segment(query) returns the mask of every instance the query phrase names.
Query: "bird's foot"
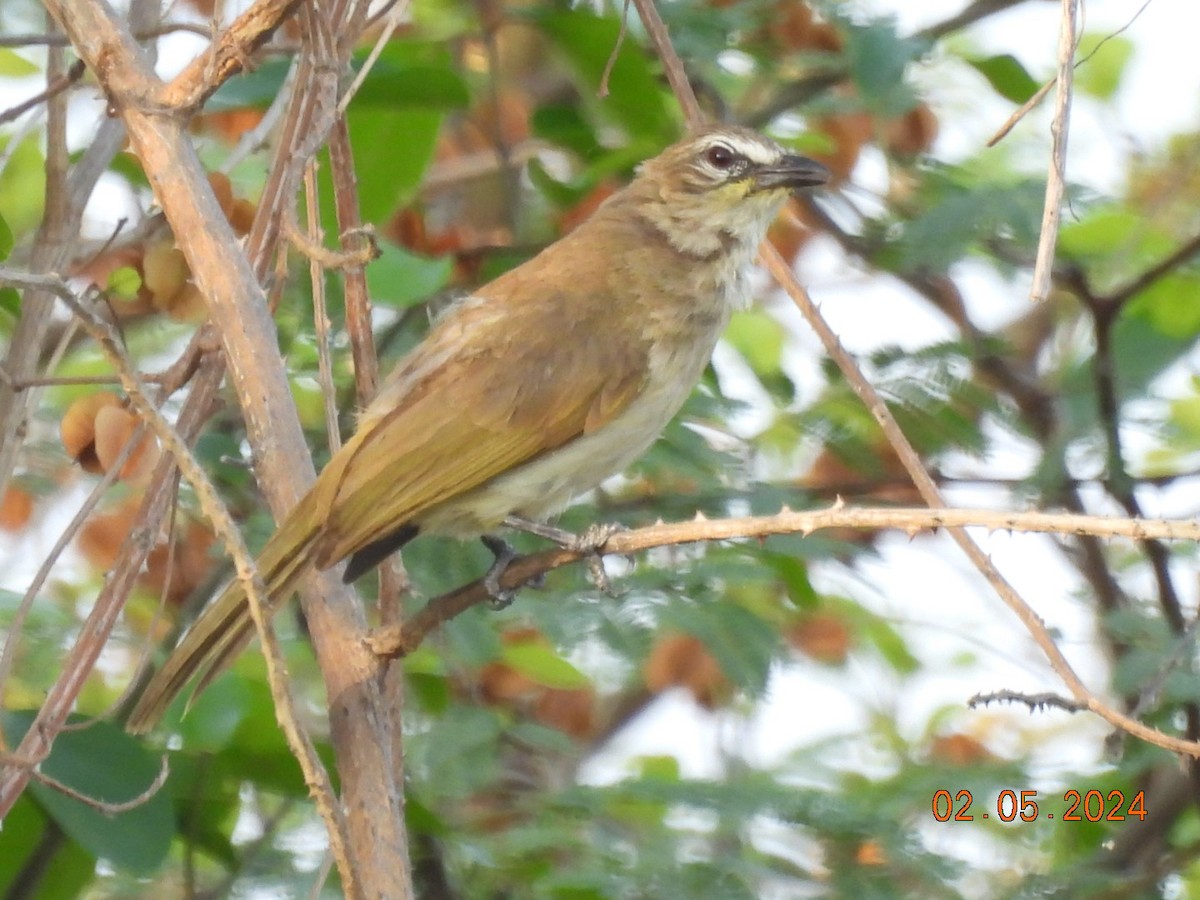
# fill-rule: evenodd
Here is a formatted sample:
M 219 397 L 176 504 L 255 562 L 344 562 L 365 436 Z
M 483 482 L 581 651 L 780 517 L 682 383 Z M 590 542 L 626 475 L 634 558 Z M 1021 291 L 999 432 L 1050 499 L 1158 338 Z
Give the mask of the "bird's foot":
M 585 554 L 589 580 L 598 590 L 611 597 L 618 597 L 619 593 L 613 586 L 604 566 L 602 551 L 607 542 L 614 534 L 628 530 L 623 524 L 608 522 L 610 523 L 593 523 L 581 534 L 573 536 L 566 549 Z
M 597 589 L 610 596 L 618 596 L 605 570 L 601 551 L 607 542 L 614 534 L 627 530 L 626 526 L 616 523 L 593 523 L 581 535 L 553 526 L 535 522 L 514 516 L 510 516 L 503 521 L 506 526 L 545 538 L 570 551 L 582 554 L 586 559 L 589 580 Z
M 495 536 L 485 535 L 480 539 L 495 558 L 483 579 L 483 584 L 488 594 L 491 607 L 496 610 L 504 609 L 512 603 L 520 589 L 524 587 L 541 588 L 545 581 L 544 573 L 540 573 L 516 588 L 506 589 L 501 586 L 501 579 L 511 563 L 518 556 L 514 548 L 505 541 Z
M 502 539 L 485 534 L 480 540 L 494 556 L 494 560 L 483 579 L 483 585 L 489 597 L 489 605 L 495 610 L 501 610 L 512 604 L 518 589 L 504 589 L 500 582 L 504 573 L 517 555 L 512 546 Z
M 581 535 L 570 534 L 570 539 L 563 545 L 572 551 L 592 555 L 598 555 L 603 549 L 611 537 L 620 532 L 628 531 L 627 527 L 619 523 L 608 522 L 591 524 Z

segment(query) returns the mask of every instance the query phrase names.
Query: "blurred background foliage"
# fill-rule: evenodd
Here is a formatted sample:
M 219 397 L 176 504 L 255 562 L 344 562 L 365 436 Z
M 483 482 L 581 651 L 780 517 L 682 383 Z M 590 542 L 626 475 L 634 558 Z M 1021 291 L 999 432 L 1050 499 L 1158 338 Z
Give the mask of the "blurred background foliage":
M 408 822 L 419 897 L 711 898 L 1199 895 L 1200 775 L 1156 750 L 1087 733 L 1052 768 L 1037 756 L 1036 720 L 961 713 L 984 646 L 946 658 L 872 599 L 887 594 L 887 558 L 875 533 L 843 532 L 662 550 L 610 568 L 621 597 L 599 594 L 578 569 L 559 570 L 500 614 L 478 608 L 450 623 L 406 660 Z M 1072 185 L 1052 298 L 1038 307 L 1019 303 L 1003 325 L 976 322 L 962 277 L 977 272 L 1021 298 L 1039 229 L 1043 178 L 1021 159 L 1029 139 L 939 157 L 937 137 L 964 108 L 939 101 L 921 74 L 935 63 L 989 103 L 1022 104 L 1051 73 L 977 50 L 969 29 L 1013 3 L 976 3 L 943 25 L 903 34 L 890 17 L 835 0 L 672 0 L 660 9 L 710 115 L 760 128 L 833 169 L 834 189 L 785 211 L 770 238 L 821 295 L 821 272 L 900 287 L 945 324 L 932 339 L 906 334 L 862 358 L 910 438 L 945 485 L 972 485 L 997 506 L 1137 513 L 1148 497 L 1194 479 L 1200 444 L 1200 390 L 1194 372 L 1198 313 L 1196 135 L 1183 134 L 1135 159 L 1111 194 Z M 581 220 L 648 157 L 679 136 L 682 118 L 633 13 L 622 40 L 621 9 L 530 0 L 414 0 L 409 18 L 371 70 L 347 115 L 364 217 L 380 233 L 382 256 L 368 270 L 384 368 L 417 342 L 440 305 L 531 255 Z M 170 778 L 150 800 L 109 816 L 42 783 L 25 792 L 0 835 L 0 889 L 7 898 L 313 896 L 325 850 L 323 831 L 272 715 L 260 659 L 252 652 L 169 725 Z M 902 504 L 918 500 L 870 416 L 829 365 L 796 363 L 811 342 L 763 283 L 761 304 L 736 316 L 714 364 L 682 416 L 643 460 L 563 515 L 564 527 L 748 514 L 831 503 Z M 25 731 L 71 633 L 135 522 L 139 489 L 157 454 L 116 389 L 87 382 L 108 372 L 100 355 L 58 320 L 47 388 L 0 509 L 8 551 L 0 620 L 14 648 L 2 687 L 6 747 Z M 1116 545 L 1066 537 L 1050 546 L 1075 578 L 1113 694 L 1155 726 L 1200 739 L 1193 625 L 1194 548 Z M 128 685 L 142 653 L 178 630 L 231 568 L 185 487 L 112 643 L 80 697 L 81 728 L 61 734 L 43 772 L 83 794 L 115 802 L 137 796 L 156 777 L 161 741 L 137 741 L 101 720 Z M 133 156 L 114 158 L 70 275 L 103 286 L 132 354 L 148 372 L 164 369 L 206 313 Z M 253 135 L 285 83 L 297 31 L 287 26 L 248 73 L 225 83 L 195 121 L 195 140 L 227 217 L 244 234 L 270 159 Z M 43 119 L 0 126 L 0 255 L 19 265 L 43 213 Z M 295 258 L 276 315 L 299 409 L 320 462 L 327 457 L 310 288 Z M 255 545 L 272 529 L 255 487 L 235 403 L 216 412 L 196 450 Z M 746 739 L 765 709 L 799 723 L 824 715 L 796 685 L 796 673 L 836 686 L 864 725 L 847 734 L 815 728 L 778 753 L 760 753 Z M 413 605 L 479 576 L 489 559 L 481 547 L 423 538 L 404 552 Z M 112 481 L 17 632 L 7 630 L 33 572 L 84 496 L 106 472 Z M 1130 42 L 1086 34 L 1076 89 L 1100 105 L 1120 90 Z M 1146 794 L 1144 820 L 1061 822 L 1067 788 Z M 295 609 L 280 616 L 303 714 L 318 737 L 324 730 L 320 682 Z M 933 679 L 956 681 L 956 702 L 903 721 L 892 699 Z M 0 79 L 36 85 L 45 55 L 34 45 L 0 49 Z M 993 808 L 1001 791 L 1041 788 L 1039 821 L 1004 825 Z M 0 35 L 43 28 L 36 3 L 10 0 L 0 8 Z M 974 822 L 937 822 L 937 791 L 972 791 Z M 181 0 L 164 13 L 166 23 L 227 18 L 220 0 Z M 335 353 L 342 432 L 352 429 L 354 397 L 349 353 Z M 104 114 L 86 75 L 71 108 L 81 135 Z M 712 724 L 647 741 L 647 722 L 673 723 L 666 706 Z M 21 311 L 19 295 L 0 290 L 0 335 L 8 338 Z M 194 52 L 198 38 L 160 38 L 159 59 Z M 326 224 L 334 222 L 326 157 L 322 188 Z M 336 276 L 330 276 L 331 318 L 342 319 Z M 1194 516 L 1194 499 L 1171 508 Z

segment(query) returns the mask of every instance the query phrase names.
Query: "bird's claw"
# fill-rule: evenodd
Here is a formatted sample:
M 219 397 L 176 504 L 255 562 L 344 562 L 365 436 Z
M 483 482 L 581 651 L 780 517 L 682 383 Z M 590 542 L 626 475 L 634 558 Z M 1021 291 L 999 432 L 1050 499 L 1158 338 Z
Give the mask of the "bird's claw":
M 550 540 L 565 549 L 585 557 L 589 580 L 597 589 L 610 596 L 618 596 L 604 568 L 601 552 L 609 539 L 616 533 L 628 530 L 626 526 L 616 523 L 593 523 L 580 535 L 557 527 L 533 521 L 517 516 L 508 516 L 504 522 L 506 526 Z
M 601 552 L 607 542 L 614 534 L 628 530 L 623 524 L 611 523 L 593 523 L 582 534 L 576 535 L 565 545 L 566 549 L 583 554 L 586 559 L 589 580 L 596 589 L 611 597 L 617 597 L 618 593 L 612 584 L 605 569 Z
M 613 535 L 628 530 L 627 526 L 617 523 L 609 522 L 607 523 L 594 523 L 590 525 L 580 534 L 572 536 L 565 546 L 572 551 L 592 555 L 598 554 Z
M 482 580 L 483 585 L 488 595 L 490 607 L 494 610 L 501 610 L 511 605 L 517 595 L 517 589 L 506 589 L 501 586 L 501 578 L 517 554 L 511 545 L 501 539 L 486 534 L 480 539 L 495 558 Z

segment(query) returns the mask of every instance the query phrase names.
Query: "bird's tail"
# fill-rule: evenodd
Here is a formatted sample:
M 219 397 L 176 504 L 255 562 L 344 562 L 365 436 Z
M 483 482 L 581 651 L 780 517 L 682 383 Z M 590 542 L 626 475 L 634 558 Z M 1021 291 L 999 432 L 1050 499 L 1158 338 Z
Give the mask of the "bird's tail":
M 145 733 L 157 724 L 173 701 L 196 675 L 201 675 L 192 696 L 201 691 L 235 659 L 250 641 L 255 631 L 245 588 L 240 579 L 235 579 L 217 598 L 204 609 L 147 685 L 126 722 L 126 729 L 132 733 Z M 309 493 L 286 518 L 259 555 L 256 567 L 266 589 L 267 613 L 272 615 L 290 598 L 309 566 L 311 547 L 319 532 L 313 512 L 315 505 Z

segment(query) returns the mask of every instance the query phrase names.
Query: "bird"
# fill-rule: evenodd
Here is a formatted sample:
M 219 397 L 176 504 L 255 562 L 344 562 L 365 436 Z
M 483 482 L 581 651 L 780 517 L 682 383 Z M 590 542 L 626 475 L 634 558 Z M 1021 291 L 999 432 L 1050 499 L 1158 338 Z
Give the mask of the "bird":
M 348 559 L 343 580 L 351 582 L 421 533 L 467 539 L 491 535 L 512 517 L 542 521 L 638 458 L 655 441 L 700 379 L 732 312 L 750 303 L 749 273 L 768 227 L 792 191 L 826 184 L 829 170 L 751 129 L 722 125 L 699 128 L 639 166 L 634 177 L 573 230 L 528 260 L 454 303 L 397 366 L 359 417 L 355 432 L 327 463 L 311 489 L 280 522 L 256 559 L 270 613 L 290 599 L 310 566 L 323 570 Z M 147 684 L 125 724 L 135 734 L 153 729 L 178 694 L 199 674 L 194 696 L 244 650 L 254 634 L 245 588 L 237 579 L 203 610 Z

